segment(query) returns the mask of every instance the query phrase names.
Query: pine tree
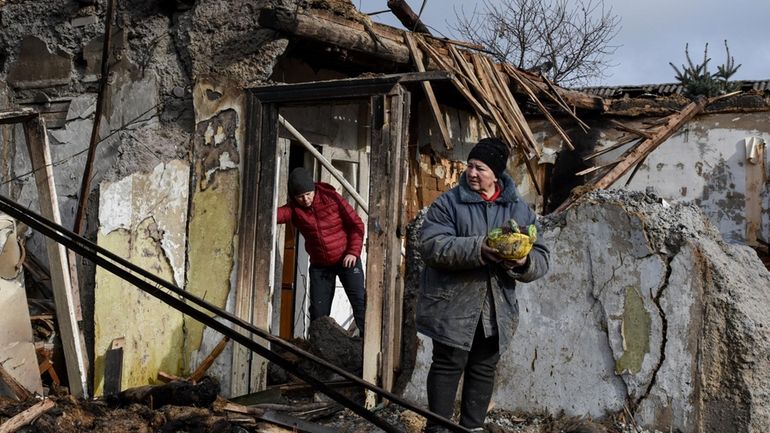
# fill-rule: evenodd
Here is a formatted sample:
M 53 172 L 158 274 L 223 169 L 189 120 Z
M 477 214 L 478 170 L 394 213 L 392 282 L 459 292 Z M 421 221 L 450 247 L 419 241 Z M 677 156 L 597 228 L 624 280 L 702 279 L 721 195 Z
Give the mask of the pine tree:
M 708 42 L 705 46 L 703 60 L 700 64 L 695 64 L 690 57 L 689 52 L 689 44 L 686 44 L 685 53 L 688 65 L 682 65 L 681 70 L 675 66 L 672 62 L 668 62 L 676 72 L 675 78 L 684 86 L 686 96 L 693 98 L 699 95 L 703 95 L 709 97 L 729 93 L 738 87 L 738 82 L 730 82 L 730 78 L 737 72 L 741 65 L 735 65 L 735 60 L 730 54 L 728 45 L 725 39 L 726 55 L 727 59 L 725 64 L 717 66 L 717 73 L 711 74 L 708 69 L 708 64 L 711 60 L 708 56 Z

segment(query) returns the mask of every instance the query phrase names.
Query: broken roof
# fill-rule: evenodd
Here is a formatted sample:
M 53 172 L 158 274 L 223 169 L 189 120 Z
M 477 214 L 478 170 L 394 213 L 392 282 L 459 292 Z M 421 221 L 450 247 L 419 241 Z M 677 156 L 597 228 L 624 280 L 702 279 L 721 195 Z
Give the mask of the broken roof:
M 685 89 L 680 83 L 664 83 L 660 84 L 629 85 L 615 86 L 605 86 L 585 87 L 574 89 L 588 94 L 600 96 L 604 98 L 643 97 L 647 97 L 668 96 L 677 94 L 683 94 Z M 739 90 L 746 92 L 753 90 L 766 93 L 770 93 L 770 79 L 766 80 L 752 81 L 739 81 Z

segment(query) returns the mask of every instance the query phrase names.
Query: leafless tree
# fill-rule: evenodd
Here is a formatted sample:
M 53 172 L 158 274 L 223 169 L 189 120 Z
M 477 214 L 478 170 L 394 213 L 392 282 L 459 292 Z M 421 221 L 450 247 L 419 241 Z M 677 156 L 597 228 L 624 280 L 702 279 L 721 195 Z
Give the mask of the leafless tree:
M 604 0 L 485 0 L 468 15 L 463 9 L 456 11 L 457 23 L 451 27 L 465 39 L 485 47 L 501 61 L 505 61 L 517 67 L 541 72 L 544 76 L 563 85 L 579 85 L 606 76 L 606 69 L 611 66 L 609 57 L 618 48 L 610 43 L 620 29 L 620 18 L 612 13 L 611 7 L 605 7 Z

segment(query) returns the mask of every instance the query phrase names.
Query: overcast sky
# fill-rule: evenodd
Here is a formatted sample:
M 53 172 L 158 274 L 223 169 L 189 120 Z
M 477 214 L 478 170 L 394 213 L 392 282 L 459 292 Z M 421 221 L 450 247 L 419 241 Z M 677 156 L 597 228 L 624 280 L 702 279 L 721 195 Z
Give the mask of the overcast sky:
M 598 79 L 590 85 L 631 85 L 675 82 L 674 72 L 668 62 L 679 66 L 686 62 L 684 51 L 685 44 L 689 43 L 690 55 L 694 62 L 701 62 L 704 45 L 709 43 L 709 71 L 716 72 L 716 66 L 725 63 L 724 39 L 727 39 L 731 54 L 741 66 L 734 78 L 740 80 L 769 80 L 770 74 L 770 0 L 605 0 L 605 6 L 611 6 L 614 13 L 621 18 L 620 31 L 612 43 L 619 46 L 610 61 L 617 66 L 608 69 L 606 78 Z M 427 0 L 422 15 L 424 22 L 446 36 L 456 38 L 449 26 L 456 20 L 454 8 L 464 7 L 467 12 L 472 11 L 476 1 L 470 0 Z M 352 0 L 362 12 L 368 13 L 387 9 L 386 0 Z M 400 22 L 390 13 L 374 16 L 373 20 L 400 27 Z M 417 12 L 423 0 L 407 0 L 411 7 Z M 497 2 L 506 0 L 491 0 Z

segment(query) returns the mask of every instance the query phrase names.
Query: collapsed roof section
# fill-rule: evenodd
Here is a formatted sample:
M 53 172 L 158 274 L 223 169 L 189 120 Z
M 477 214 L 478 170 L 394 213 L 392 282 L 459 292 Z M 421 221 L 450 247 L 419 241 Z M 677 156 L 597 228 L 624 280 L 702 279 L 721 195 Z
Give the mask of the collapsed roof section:
M 318 67 L 325 67 L 331 60 L 338 69 L 340 63 L 350 65 L 353 72 L 360 69 L 392 72 L 441 70 L 451 73 L 454 90 L 470 111 L 476 114 L 487 134 L 500 136 L 515 150 L 519 152 L 538 193 L 542 192 L 536 167 L 542 148 L 533 135 L 517 99 L 523 98 L 535 105 L 557 131 L 566 147 L 573 149 L 570 138 L 558 124 L 551 111 L 558 111 L 576 120 L 584 130 L 588 127 L 576 117 L 576 111 L 603 112 L 605 108 L 603 98 L 557 87 L 544 78 L 504 64 L 496 64 L 487 56 L 467 48 L 478 48 L 462 42 L 439 39 L 374 23 L 366 16 L 352 8 L 345 7 L 335 8 L 336 2 L 323 2 L 320 9 L 293 10 L 278 8 L 267 8 L 260 11 L 260 25 L 290 36 L 301 45 L 303 58 L 307 58 Z M 431 83 L 423 81 L 422 86 L 446 148 L 451 150 L 452 144 Z M 318 45 L 309 51 L 307 41 Z M 376 67 L 366 67 L 376 62 Z

